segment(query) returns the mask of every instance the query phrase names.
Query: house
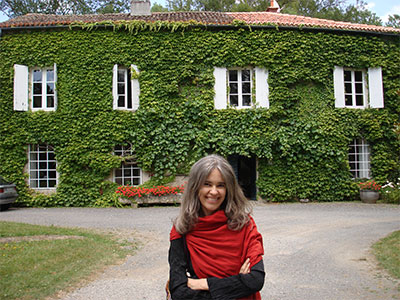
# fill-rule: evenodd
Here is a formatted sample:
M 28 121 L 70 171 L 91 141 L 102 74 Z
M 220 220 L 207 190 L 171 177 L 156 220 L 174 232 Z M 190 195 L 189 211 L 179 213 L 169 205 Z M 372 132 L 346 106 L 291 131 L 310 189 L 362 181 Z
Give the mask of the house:
M 254 199 L 258 196 L 272 201 L 293 200 L 304 198 L 317 201 L 354 199 L 357 191 L 354 179 L 373 178 L 379 182 L 398 177 L 400 171 L 399 156 L 399 138 L 394 129 L 399 123 L 400 103 L 400 29 L 327 20 L 270 12 L 174 12 L 150 13 L 149 2 L 133 2 L 131 14 L 79 15 L 58 15 L 29 14 L 0 23 L 0 109 L 1 113 L 0 172 L 16 182 L 23 202 L 29 205 L 51 205 L 74 206 L 113 204 L 116 185 L 160 184 L 187 173 L 192 163 L 207 153 L 220 153 L 230 161 L 247 196 Z

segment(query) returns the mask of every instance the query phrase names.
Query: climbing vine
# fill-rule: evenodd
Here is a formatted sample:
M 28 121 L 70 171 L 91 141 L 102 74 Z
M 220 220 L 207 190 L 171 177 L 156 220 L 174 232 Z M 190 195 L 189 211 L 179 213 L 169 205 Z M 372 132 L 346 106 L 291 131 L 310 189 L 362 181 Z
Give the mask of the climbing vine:
M 68 28 L 49 30 L 4 31 L 0 41 L 0 116 L 0 173 L 17 183 L 21 203 L 32 205 L 88 206 L 100 203 L 114 203 L 116 185 L 106 180 L 114 168 L 119 166 L 122 158 L 112 155 L 113 146 L 131 143 L 137 162 L 141 168 L 153 174 L 152 181 L 156 186 L 165 176 L 187 173 L 193 162 L 207 153 L 215 152 L 225 156 L 236 154 L 247 156 L 254 155 L 259 158 L 257 187 L 261 197 L 273 201 L 284 201 L 305 198 L 321 201 L 353 199 L 358 187 L 350 177 L 347 154 L 349 143 L 355 138 L 362 136 L 370 143 L 372 151 L 371 169 L 374 179 L 379 183 L 396 178 L 400 172 L 399 157 L 400 141 L 394 129 L 399 122 L 400 108 L 400 47 L 398 37 L 381 37 L 369 35 L 252 28 L 240 24 L 221 30 L 197 24 L 159 22 L 151 23 L 137 22 L 90 24 L 75 24 Z M 263 108 L 214 110 L 213 69 L 217 67 L 261 67 L 269 70 L 269 109 Z M 335 65 L 358 68 L 382 67 L 385 92 L 385 108 L 359 110 L 334 108 L 333 71 Z M 21 112 L 13 110 L 13 64 L 22 64 L 31 67 L 47 67 L 57 63 L 57 84 L 58 106 L 55 112 Z M 26 185 L 27 144 L 47 143 L 54 146 L 59 172 L 57 192 L 49 196 L 38 194 Z M 140 83 L 140 107 L 136 112 L 113 110 L 112 80 L 114 64 L 137 66 L 140 72 L 134 74 Z

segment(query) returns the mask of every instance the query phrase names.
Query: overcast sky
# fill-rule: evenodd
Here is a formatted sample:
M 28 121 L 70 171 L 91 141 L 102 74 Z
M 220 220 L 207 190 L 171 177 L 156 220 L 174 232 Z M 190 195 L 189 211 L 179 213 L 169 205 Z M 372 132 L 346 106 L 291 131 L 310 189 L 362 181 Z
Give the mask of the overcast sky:
M 400 14 L 400 1 L 398 0 L 372 0 L 370 1 L 366 1 L 368 4 L 368 9 L 373 12 L 376 13 L 385 23 L 388 19 L 388 15 L 391 14 L 391 15 L 396 14 Z M 158 3 L 164 6 L 165 8 L 166 4 L 166 0 L 149 0 L 153 3 Z M 4 21 L 8 19 L 1 11 L 0 14 L 0 22 Z M 348 0 L 347 3 L 354 3 L 357 1 L 355 0 Z

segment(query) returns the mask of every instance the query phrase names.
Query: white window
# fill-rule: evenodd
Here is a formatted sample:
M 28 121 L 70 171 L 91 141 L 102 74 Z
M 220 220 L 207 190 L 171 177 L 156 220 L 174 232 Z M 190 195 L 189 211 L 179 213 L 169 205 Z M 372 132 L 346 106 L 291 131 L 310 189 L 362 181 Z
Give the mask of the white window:
M 42 189 L 55 188 L 57 184 L 57 179 L 56 162 L 54 150 L 52 146 L 44 144 L 29 145 L 29 186 L 32 188 Z
M 119 145 L 114 147 L 114 154 L 125 158 L 120 167 L 114 170 L 114 182 L 120 185 L 131 185 L 136 186 L 142 184 L 142 172 L 135 162 L 133 156 L 132 150 L 130 146 L 123 146 Z
M 215 83 L 214 88 L 215 93 L 214 100 L 215 109 L 225 109 L 229 106 L 239 108 L 264 107 L 268 108 L 269 104 L 268 95 L 269 97 L 268 80 L 268 71 L 261 68 L 235 68 L 229 69 L 216 67 L 214 70 Z
M 353 69 L 336 66 L 334 70 L 334 80 L 335 102 L 335 106 L 341 108 L 345 107 L 350 108 L 364 108 L 368 107 L 375 108 L 384 108 L 383 97 L 383 90 L 382 73 L 381 68 L 369 68 L 368 71 L 360 69 Z
M 121 67 L 117 65 L 114 65 L 113 74 L 113 95 L 114 101 L 113 108 L 123 110 L 134 110 L 138 109 L 139 105 L 139 97 L 140 91 L 139 82 L 137 78 L 139 72 L 137 67 L 133 65 L 129 68 Z
M 367 142 L 363 139 L 355 139 L 349 146 L 349 152 L 348 157 L 349 161 L 350 171 L 354 179 L 355 178 L 370 178 L 370 148 Z
M 38 110 L 52 111 L 56 109 L 57 105 L 57 97 L 56 90 L 57 74 L 56 63 L 53 67 L 45 68 L 33 68 L 29 71 L 29 67 L 22 65 L 14 65 L 14 110 L 23 111 L 27 111 L 29 106 L 33 111 Z
M 251 107 L 252 103 L 252 97 L 253 75 L 253 69 L 240 69 L 238 70 L 228 70 L 229 102 L 230 105 L 240 108 L 246 108 Z

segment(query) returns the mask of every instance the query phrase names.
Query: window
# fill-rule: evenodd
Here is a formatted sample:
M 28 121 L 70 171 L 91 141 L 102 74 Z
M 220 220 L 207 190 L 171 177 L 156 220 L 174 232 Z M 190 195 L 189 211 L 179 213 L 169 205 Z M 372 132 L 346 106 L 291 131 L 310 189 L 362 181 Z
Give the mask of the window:
M 225 109 L 229 106 L 241 109 L 241 108 L 262 107 L 268 108 L 269 104 L 268 71 L 261 68 L 236 68 L 228 69 L 226 68 L 214 67 L 214 77 L 215 81 L 214 88 L 214 104 L 216 109 Z
M 34 111 L 37 110 L 42 110 L 51 111 L 56 109 L 57 105 L 57 95 L 56 90 L 57 74 L 56 63 L 53 67 L 43 68 L 33 68 L 29 71 L 28 66 L 20 65 L 14 65 L 14 110 L 19 111 L 27 111 L 29 107 Z
M 349 160 L 350 171 L 354 179 L 355 178 L 370 178 L 370 148 L 367 142 L 363 139 L 355 139 L 349 146 L 349 152 L 348 156 Z
M 32 106 L 32 110 L 38 110 L 36 109 L 45 110 L 53 110 L 55 107 L 55 73 L 53 68 L 43 69 L 36 69 L 36 68 L 32 70 L 31 77 L 32 78 L 31 82 L 32 100 L 31 104 Z
M 139 84 L 137 77 L 138 71 L 137 67 L 133 65 L 129 68 L 122 67 L 117 65 L 114 66 L 113 85 L 114 109 L 127 110 L 134 110 L 138 108 L 139 104 L 139 95 L 140 91 Z
M 251 91 L 252 93 L 253 69 L 242 69 L 240 70 L 228 70 L 229 102 L 230 105 L 240 108 L 250 107 L 252 103 L 252 96 Z
M 367 92 L 365 80 L 366 75 L 364 71 L 358 70 L 349 70 L 345 69 L 344 72 L 345 97 L 345 106 L 353 108 L 366 107 Z
M 382 71 L 380 67 L 376 68 L 369 68 L 368 71 L 360 69 L 353 69 L 336 66 L 334 70 L 334 83 L 335 103 L 335 107 L 342 108 L 365 108 L 369 107 L 374 108 L 384 108 L 383 93 Z
M 141 170 L 134 161 L 133 156 L 132 150 L 130 146 L 119 146 L 114 147 L 114 154 L 125 158 L 120 167 L 114 170 L 114 182 L 115 182 L 121 185 L 134 185 L 134 186 L 142 184 L 142 172 Z
M 55 188 L 57 184 L 57 180 L 56 161 L 53 147 L 49 145 L 38 144 L 40 145 L 29 145 L 29 186 L 32 188 Z

